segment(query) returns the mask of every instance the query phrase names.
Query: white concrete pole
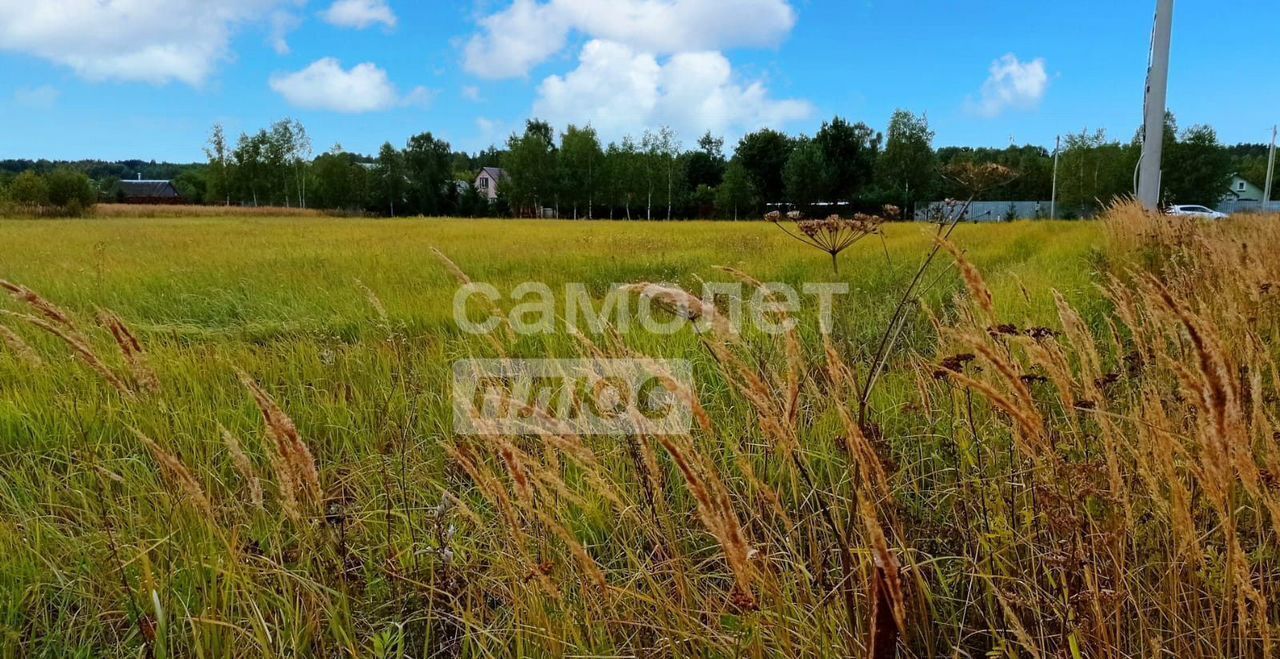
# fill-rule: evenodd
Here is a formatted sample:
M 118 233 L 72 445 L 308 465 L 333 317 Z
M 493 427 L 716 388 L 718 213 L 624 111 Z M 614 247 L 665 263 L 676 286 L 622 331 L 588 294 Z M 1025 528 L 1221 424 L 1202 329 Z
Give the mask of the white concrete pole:
M 1264 213 L 1267 209 L 1267 205 L 1271 200 L 1273 188 L 1274 170 L 1276 158 L 1277 136 L 1277 127 L 1273 127 L 1273 138 L 1271 144 L 1269 155 L 1268 167 L 1262 203 L 1262 209 Z
M 1146 93 L 1145 124 L 1142 159 L 1140 165 L 1138 194 L 1139 200 L 1148 210 L 1158 210 L 1161 196 L 1161 178 L 1163 151 L 1164 123 L 1167 104 L 1167 90 L 1168 86 L 1174 0 L 1158 0 Z
M 1056 207 L 1058 183 L 1059 160 L 1060 154 L 1060 145 L 1061 139 L 1059 135 L 1055 140 L 1054 162 L 1052 190 L 1050 216 L 1049 219 L 1053 220 L 1057 219 Z

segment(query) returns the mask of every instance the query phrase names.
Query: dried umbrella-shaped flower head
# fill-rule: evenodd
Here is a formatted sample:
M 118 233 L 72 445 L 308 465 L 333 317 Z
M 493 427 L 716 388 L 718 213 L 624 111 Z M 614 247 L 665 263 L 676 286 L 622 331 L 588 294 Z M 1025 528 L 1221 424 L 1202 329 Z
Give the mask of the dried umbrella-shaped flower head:
M 885 217 L 857 214 L 849 220 L 838 215 L 832 215 L 822 220 L 805 220 L 801 214 L 795 211 L 789 213 L 787 217 L 795 222 L 799 233 L 793 233 L 780 222 L 781 216 L 775 211 L 766 215 L 766 220 L 775 223 L 794 239 L 831 255 L 834 272 L 839 273 L 838 255 L 868 236 L 879 233 Z
M 938 224 L 954 224 L 964 219 L 973 200 L 989 190 L 1009 183 L 1017 179 L 1019 175 L 1017 171 L 999 164 L 991 163 L 958 162 L 947 166 L 942 173 L 943 177 L 967 194 L 967 202 L 949 198 L 939 204 L 932 204 L 928 207 L 927 216 L 929 221 Z
M 1011 182 L 1017 178 L 1017 172 L 1007 167 L 994 163 L 983 163 L 961 162 L 948 166 L 944 175 L 959 185 L 974 197 L 988 190 Z

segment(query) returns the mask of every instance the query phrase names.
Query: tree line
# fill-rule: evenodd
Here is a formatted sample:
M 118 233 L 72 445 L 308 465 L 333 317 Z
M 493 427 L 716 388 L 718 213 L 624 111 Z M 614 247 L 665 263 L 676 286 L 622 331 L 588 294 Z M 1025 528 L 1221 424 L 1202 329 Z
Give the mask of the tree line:
M 902 110 L 894 113 L 885 131 L 835 116 L 809 137 L 764 128 L 743 136 L 728 154 L 724 139 L 707 132 L 688 148 L 674 131 L 665 127 L 605 143 L 591 126 L 570 125 L 560 132 L 543 120 L 530 120 L 503 145 L 470 155 L 427 132 L 410 137 L 401 147 L 386 143 L 373 156 L 347 152 L 339 144 L 316 156 L 304 125 L 289 118 L 231 140 L 220 125 L 214 126 L 205 149 L 206 163 L 183 166 L 130 161 L 116 164 L 87 162 L 60 167 L 93 176 L 98 200 L 112 201 L 114 181 L 145 170 L 148 178 L 171 178 L 188 202 L 208 204 L 302 207 L 392 216 L 537 216 L 549 208 L 555 216 L 570 218 L 664 219 L 755 217 L 772 208 L 796 208 L 813 213 L 866 211 L 891 203 L 912 212 L 918 204 L 962 195 L 941 172 L 961 162 L 1002 164 L 1018 173 L 1013 182 L 984 192 L 980 200 L 1048 201 L 1053 194 L 1054 152 L 1036 145 L 1001 148 L 934 147 L 935 136 L 926 117 Z M 1221 145 L 1212 126 L 1197 125 L 1181 130 L 1170 113 L 1165 126 L 1164 202 L 1214 204 L 1225 194 L 1233 173 L 1262 186 L 1265 175 L 1267 146 L 1259 144 Z M 1124 142 L 1099 131 L 1084 130 L 1064 136 L 1058 156 L 1058 201 L 1063 217 L 1089 216 L 1118 197 L 1131 194 L 1140 151 L 1139 132 Z M 481 167 L 501 167 L 506 173 L 494 205 L 472 185 Z M 11 187 L 14 170 L 52 173 L 56 165 L 26 161 L 0 162 L 0 189 Z M 20 185 L 20 197 L 31 187 L 29 179 Z
M 98 200 L 98 194 L 93 182 L 87 174 L 67 166 L 59 166 L 43 173 L 31 168 L 15 173 L 0 169 L 0 216 L 16 211 L 41 216 L 80 216 L 92 209 Z

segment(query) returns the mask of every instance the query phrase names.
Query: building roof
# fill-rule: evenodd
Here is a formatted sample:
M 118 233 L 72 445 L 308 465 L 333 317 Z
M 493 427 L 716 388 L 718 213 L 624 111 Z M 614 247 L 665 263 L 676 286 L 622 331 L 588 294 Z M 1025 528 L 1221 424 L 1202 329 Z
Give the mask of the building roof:
M 120 180 L 120 189 L 126 197 L 139 198 L 164 198 L 175 199 L 181 196 L 171 180 Z
M 1251 185 L 1261 188 L 1262 186 L 1256 183 L 1252 180 L 1238 173 L 1232 174 L 1232 182 L 1243 181 Z
M 495 181 L 501 181 L 507 177 L 507 175 L 504 169 L 496 167 L 483 167 L 480 174 L 486 174 Z

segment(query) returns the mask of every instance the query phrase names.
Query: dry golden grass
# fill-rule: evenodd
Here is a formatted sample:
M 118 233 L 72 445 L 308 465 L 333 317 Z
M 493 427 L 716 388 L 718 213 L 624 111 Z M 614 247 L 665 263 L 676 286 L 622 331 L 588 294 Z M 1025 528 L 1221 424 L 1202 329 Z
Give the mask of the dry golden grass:
M 919 412 L 897 423 L 945 430 L 930 460 L 903 466 L 913 448 L 892 446 L 894 468 L 885 468 L 867 428 L 852 419 L 850 373 L 859 367 L 834 346 L 825 353 L 826 388 L 800 397 L 798 416 L 792 406 L 796 352 L 784 345 L 745 354 L 712 331 L 703 341 L 755 420 L 766 448 L 748 448 L 710 423 L 692 443 L 657 437 L 682 479 L 702 527 L 713 538 L 732 588 L 713 570 L 698 576 L 672 563 L 673 532 L 671 485 L 649 475 L 667 470 L 655 456 L 628 461 L 621 455 L 592 464 L 600 480 L 635 483 L 620 488 L 628 509 L 655 511 L 629 519 L 624 537 L 594 548 L 593 564 L 613 565 L 610 599 L 584 593 L 568 609 L 589 617 L 657 618 L 705 635 L 696 647 L 713 648 L 729 640 L 704 622 L 707 610 L 775 621 L 755 631 L 753 647 L 888 656 L 992 653 L 1037 656 L 1136 656 L 1159 649 L 1177 656 L 1268 656 L 1272 653 L 1280 502 L 1275 490 L 1277 381 L 1274 346 L 1280 327 L 1269 285 L 1280 277 L 1280 265 L 1248 254 L 1280 248 L 1280 235 L 1271 224 L 1250 222 L 1170 228 L 1167 220 L 1127 206 L 1111 211 L 1111 262 L 1156 265 L 1159 279 L 1140 267 L 1115 265 L 1103 293 L 1117 309 L 1114 318 L 1094 327 L 1059 297 L 1060 330 L 1021 328 L 1003 318 L 978 269 L 948 244 L 968 291 L 959 320 L 943 328 L 940 354 L 965 353 L 966 358 L 917 366 Z M 501 449 L 493 459 L 510 467 L 514 501 L 540 501 L 538 518 L 566 521 L 588 515 L 589 489 L 567 497 L 529 487 L 540 479 L 519 475 Z M 847 615 L 772 619 L 802 602 L 827 602 L 843 590 Z M 567 543 L 566 555 L 579 555 L 585 545 L 559 528 L 541 539 L 535 524 L 525 543 L 548 550 L 551 537 Z M 521 471 L 558 466 L 553 445 L 531 452 Z M 853 564 L 838 569 L 812 550 L 850 546 Z M 626 574 L 664 576 L 665 588 L 638 591 Z M 691 320 L 716 315 L 716 310 L 671 302 L 672 311 Z M 859 595 L 847 588 L 855 574 L 873 574 Z M 541 576 L 566 584 L 572 562 Z M 949 453 L 958 461 L 948 471 L 925 468 Z M 655 548 L 652 555 L 616 552 L 616 544 Z M 688 299 L 682 291 L 638 291 L 669 300 Z M 814 478 L 843 463 L 849 479 Z M 737 459 L 714 458 L 697 447 L 721 447 Z M 469 453 L 468 472 L 482 469 L 484 454 Z M 508 596 L 527 603 L 536 595 L 517 587 Z M 819 420 L 830 413 L 843 421 L 825 430 Z M 642 492 L 644 499 L 668 500 L 661 506 L 626 499 Z M 490 497 L 505 485 L 487 476 Z M 844 524 L 861 518 L 861 534 Z M 805 644 L 824 637 L 835 646 Z
M 978 323 L 962 324 L 947 334 L 948 349 L 978 352 L 968 374 L 944 371 L 950 396 L 976 394 L 1004 414 L 986 418 L 985 432 L 972 438 L 978 452 L 997 427 L 1014 438 L 1007 479 L 1018 486 L 1000 496 L 1022 511 L 1004 522 L 1010 533 L 987 535 L 994 556 L 1023 554 L 1026 568 L 1005 561 L 999 574 L 987 574 L 1007 616 L 1051 623 L 1063 636 L 1017 635 L 1024 650 L 1050 657 L 1068 647 L 1087 656 L 1141 654 L 1159 646 L 1175 656 L 1270 656 L 1276 613 L 1271 603 L 1280 571 L 1274 552 L 1280 528 L 1274 479 L 1278 380 L 1276 376 L 1277 299 L 1268 292 L 1280 273 L 1276 260 L 1250 259 L 1250 251 L 1280 249 L 1275 219 L 1240 220 L 1214 225 L 1150 215 L 1125 205 L 1109 214 L 1111 275 L 1103 291 L 1115 308 L 1114 319 L 1091 329 L 1068 304 L 1059 302 L 1063 334 L 1034 338 Z M 981 307 L 988 299 L 966 266 L 966 280 Z
M 781 335 L 733 334 L 715 322 L 687 338 L 700 373 L 694 387 L 663 383 L 696 412 L 690 436 L 587 437 L 533 414 L 549 433 L 476 438 L 456 435 L 415 345 L 438 340 L 431 332 L 395 338 L 394 314 L 371 287 L 351 287 L 380 332 L 356 351 L 313 358 L 324 368 L 292 371 L 308 354 L 295 348 L 276 374 L 214 384 L 217 373 L 174 372 L 114 314 L 102 312 L 102 329 L 80 331 L 79 317 L 19 285 L 4 286 L 32 313 L 15 315 L 6 344 L 50 362 L 68 345 L 116 390 L 65 427 L 95 432 L 83 419 L 124 418 L 147 454 L 87 439 L 75 454 L 77 488 L 24 519 L 7 513 L 20 501 L 54 499 L 58 480 L 34 478 L 36 462 L 12 458 L 12 484 L 0 489 L 0 539 L 67 551 L 67 564 L 100 567 L 103 579 L 58 572 L 72 593 L 41 580 L 35 606 L 13 605 L 5 619 L 14 654 L 38 654 L 44 642 L 90 654 L 460 656 L 1264 657 L 1273 655 L 1280 577 L 1280 279 L 1280 221 L 1182 223 L 1126 206 L 1111 211 L 1095 277 L 1103 314 L 1049 295 L 1057 320 L 1044 328 L 1014 313 L 991 272 L 971 260 L 977 241 L 942 243 L 957 266 L 926 279 L 950 277 L 957 295 L 947 314 L 925 307 L 929 321 L 887 359 L 882 394 L 866 395 L 876 344 L 802 325 Z M 549 344 L 499 334 L 452 354 L 631 358 L 662 345 L 611 332 Z M 639 285 L 632 289 L 691 321 L 721 316 L 683 288 Z M 84 636 L 67 622 L 83 596 L 98 604 Z M 376 364 L 380 386 L 357 386 L 349 374 L 358 358 Z M 20 328 L 42 329 L 60 341 L 28 342 Z M 271 441 L 239 443 L 251 423 Z M 36 581 L 13 567 L 0 584 Z M 446 259 L 447 276 L 470 282 L 463 268 Z M 98 346 L 114 344 L 121 355 L 108 362 Z M 154 375 L 155 389 L 141 385 L 140 367 Z M 759 287 L 754 277 L 730 267 L 732 276 Z M 264 483 L 279 499 L 263 505 Z M 60 565 L 53 559 L 9 565 Z
M 324 500 L 324 492 L 314 457 L 309 447 L 303 440 L 294 422 L 266 391 L 246 373 L 240 372 L 241 381 L 251 394 L 261 413 L 265 430 L 275 449 L 270 458 L 278 481 L 283 508 L 294 519 L 319 510 Z
M 185 502 L 194 507 L 201 516 L 212 522 L 214 515 L 213 507 L 203 488 L 190 471 L 178 457 L 167 451 L 141 431 L 134 429 L 134 434 L 156 461 L 170 486 Z
M 43 365 L 43 361 L 39 356 L 21 336 L 7 327 L 0 325 L 0 343 L 4 344 L 7 349 L 30 368 L 37 368 Z
M 264 497 L 262 484 L 257 472 L 250 458 L 235 435 L 224 427 L 219 426 L 219 431 L 232 463 L 248 490 L 249 502 L 254 508 L 262 509 L 264 505 Z

